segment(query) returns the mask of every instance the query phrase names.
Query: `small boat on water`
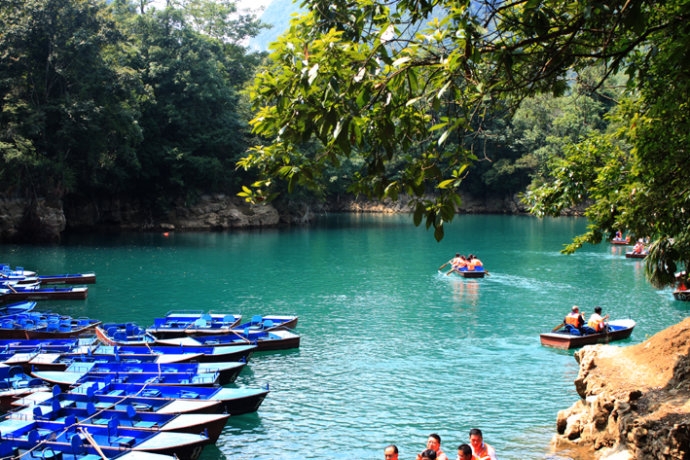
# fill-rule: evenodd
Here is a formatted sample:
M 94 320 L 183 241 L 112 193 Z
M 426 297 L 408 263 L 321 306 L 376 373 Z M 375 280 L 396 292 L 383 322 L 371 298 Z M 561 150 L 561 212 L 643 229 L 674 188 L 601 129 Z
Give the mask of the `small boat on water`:
M 686 289 L 680 290 L 682 289 L 677 289 L 672 293 L 675 300 L 684 301 L 690 301 L 690 290 Z
M 5 316 L 14 315 L 28 312 L 34 309 L 37 303 L 34 301 L 22 301 L 20 302 L 16 302 L 9 304 L 0 306 L 0 320 Z
M 80 285 L 85 284 L 96 284 L 96 273 L 77 273 L 75 274 L 39 275 L 37 276 L 42 285 L 69 284 L 76 284 Z
M 242 369 L 247 364 L 238 362 L 224 363 L 167 363 L 163 364 L 145 363 L 139 363 L 133 364 L 120 362 L 102 363 L 95 362 L 87 363 L 79 363 L 75 362 L 63 371 L 33 371 L 32 375 L 45 381 L 66 387 L 88 381 L 105 381 L 109 378 L 122 382 L 142 384 L 188 385 L 212 386 L 216 384 L 223 385 L 234 382 Z
M 95 332 L 98 340 L 107 345 L 132 346 L 136 346 L 147 345 L 155 343 L 156 338 L 150 334 L 146 332 L 146 330 L 135 323 L 130 322 L 128 323 L 105 323 L 100 325 L 95 328 Z
M 587 334 L 581 334 L 575 329 L 568 327 L 562 330 L 549 332 L 540 334 L 540 341 L 543 346 L 564 349 L 570 349 L 582 347 L 586 345 L 600 344 L 604 344 L 629 338 L 636 324 L 632 319 L 623 319 L 621 320 L 614 320 L 609 322 L 606 331 L 602 332 Z
M 100 458 L 112 458 L 126 451 L 142 451 L 176 456 L 181 460 L 197 460 L 204 447 L 212 441 L 205 435 L 179 432 L 149 431 L 137 430 L 130 427 L 119 426 L 116 419 L 112 419 L 104 426 L 90 425 L 83 425 L 72 415 L 61 421 L 6 419 L 0 422 L 0 431 L 3 437 L 2 446 L 20 449 L 48 449 L 52 452 L 64 452 L 73 455 L 88 453 Z
M 40 312 L 30 311 L 26 313 L 22 313 L 0 317 L 0 339 L 60 339 L 76 337 L 92 333 L 93 328 L 98 325 L 101 321 L 87 318 L 72 318 L 72 317 L 49 312 Z
M 58 385 L 39 391 L 14 399 L 9 407 L 26 407 L 40 404 L 53 406 L 56 402 L 63 406 L 72 406 L 85 408 L 90 402 L 100 409 L 126 410 L 129 405 L 138 411 L 145 411 L 169 414 L 188 413 L 224 413 L 224 408 L 221 401 L 208 399 L 156 398 L 141 395 L 148 386 L 125 384 L 118 384 L 133 390 L 128 394 L 120 391 L 97 391 L 99 383 L 90 382 L 82 386 L 76 387 L 70 391 L 63 393 Z M 174 391 L 182 391 L 177 387 L 160 386 L 160 388 L 170 388 Z M 113 384 L 102 383 L 103 386 L 108 387 Z M 195 391 L 203 387 L 190 387 Z M 209 391 L 217 391 L 217 388 L 209 388 Z
M 0 264 L 0 281 L 20 281 L 28 279 L 37 279 L 42 285 L 59 284 L 93 284 L 97 281 L 95 273 L 77 273 L 67 274 L 41 275 L 34 271 L 23 270 L 23 267 L 17 267 L 13 270 L 8 264 Z
M 72 398 L 74 394 L 84 398 L 98 399 L 102 403 L 116 401 L 123 404 L 130 400 L 143 404 L 147 402 L 153 406 L 166 403 L 174 403 L 179 405 L 204 402 L 209 403 L 219 403 L 221 407 L 215 410 L 225 411 L 233 416 L 257 411 L 269 392 L 269 388 L 239 388 L 186 386 L 180 387 L 150 384 L 144 386 L 126 383 L 104 382 L 89 382 L 71 389 L 69 393 L 64 393 L 59 397 Z M 36 399 L 32 394 L 31 399 Z M 155 400 L 155 405 L 150 402 Z
M 24 267 L 16 266 L 13 270 L 10 265 L 11 264 L 0 263 L 0 278 L 5 278 L 14 276 L 19 277 L 34 277 L 38 274 L 34 271 L 25 270 Z
M 0 352 L 26 352 L 35 351 L 53 353 L 66 353 L 75 350 L 80 350 L 86 354 L 92 348 L 97 346 L 97 339 L 91 335 L 86 337 L 78 337 L 43 339 L 28 339 L 24 338 L 14 339 L 0 339 Z
M 36 420 L 59 421 L 72 416 L 76 417 L 80 425 L 90 427 L 103 426 L 115 420 L 118 426 L 139 430 L 153 432 L 161 431 L 166 432 L 194 433 L 192 434 L 204 433 L 212 442 L 216 442 L 231 414 L 190 413 L 182 414 L 159 413 L 150 411 L 139 411 L 131 405 L 127 405 L 124 410 L 113 408 L 97 408 L 93 402 L 89 402 L 84 406 L 80 407 L 75 404 L 64 404 L 65 401 L 54 399 L 50 405 L 40 404 L 16 410 L 8 414 L 7 418 L 22 420 Z
M 214 362 L 241 362 L 248 363 L 252 355 L 258 348 L 256 345 L 229 346 L 187 347 L 183 345 L 176 347 L 154 345 L 145 346 L 137 345 L 117 345 L 113 346 L 109 345 L 99 345 L 88 352 L 95 356 L 108 355 L 119 356 L 122 360 L 138 356 L 142 354 L 152 354 L 159 355 L 170 356 L 172 361 L 176 355 L 196 355 L 191 360 L 207 363 Z
M 0 302 L 10 302 L 26 300 L 83 300 L 87 298 L 88 292 L 88 288 L 84 286 L 64 287 L 59 286 L 53 287 L 42 287 L 39 285 L 36 287 L 26 288 L 18 286 L 15 287 L 7 286 L 0 288 Z
M 34 378 L 26 374 L 21 366 L 12 366 L 4 364 L 0 364 L 0 410 L 5 411 L 12 407 L 11 404 L 15 399 L 37 391 L 44 391 L 49 388 L 42 380 Z
M 630 242 L 630 236 L 625 237 L 627 238 L 612 238 L 610 241 L 611 244 L 616 245 L 628 245 Z
M 645 251 L 641 252 L 637 252 L 629 251 L 625 253 L 625 257 L 627 258 L 636 259 L 643 259 L 647 256 L 647 252 Z
M 254 315 L 249 322 L 238 324 L 234 329 L 244 330 L 245 328 L 264 330 L 271 330 L 281 328 L 293 329 L 297 327 L 298 320 L 298 316 L 270 315 Z
M 156 344 L 170 346 L 228 346 L 253 344 L 257 346 L 257 351 L 283 350 L 287 349 L 298 348 L 300 343 L 300 336 L 292 331 L 281 329 L 275 329 L 267 331 L 263 330 L 254 330 L 247 328 L 243 330 L 232 330 L 229 334 L 210 336 L 182 337 L 176 338 L 156 340 Z
M 4 445 L 0 443 L 0 458 L 11 458 L 16 459 L 37 458 L 47 460 L 55 460 L 66 457 L 70 460 L 102 460 L 102 457 L 89 454 L 84 451 L 77 453 L 74 452 L 71 446 L 61 451 L 56 450 L 52 447 L 37 447 L 29 449 L 20 449 L 14 446 L 7 444 Z M 115 456 L 107 458 L 110 460 L 177 460 L 176 456 L 158 454 L 149 452 L 127 450 Z
M 471 279 L 480 278 L 484 278 L 487 272 L 482 269 L 480 270 L 474 269 L 476 270 L 454 270 L 452 273 L 455 275 L 465 278 L 473 278 Z
M 64 371 L 73 364 L 80 363 L 112 363 L 110 362 L 131 364 L 152 363 L 156 364 L 165 363 L 173 363 L 190 362 L 202 355 L 198 353 L 176 354 L 170 354 L 166 355 L 162 354 L 147 353 L 123 355 L 115 354 L 95 354 L 61 353 L 48 353 L 42 352 L 36 354 L 26 363 L 30 369 L 42 371 L 43 370 Z M 146 348 L 139 347 L 143 350 Z
M 205 312 L 201 310 L 177 310 L 168 312 L 164 317 L 154 319 L 153 326 L 146 328 L 146 332 L 153 335 L 158 338 L 169 338 L 202 335 L 215 335 L 227 333 L 232 329 L 238 325 L 241 320 L 241 315 L 223 313 Z

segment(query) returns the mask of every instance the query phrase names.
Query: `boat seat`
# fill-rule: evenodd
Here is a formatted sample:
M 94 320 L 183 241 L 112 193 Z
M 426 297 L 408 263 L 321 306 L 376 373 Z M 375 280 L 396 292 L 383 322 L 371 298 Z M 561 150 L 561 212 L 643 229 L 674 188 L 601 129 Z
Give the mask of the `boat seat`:
M 33 416 L 34 420 L 43 420 L 47 418 L 45 417 L 44 416 L 42 410 L 40 406 L 35 406 L 33 410 Z
M 275 324 L 274 323 L 272 320 L 265 320 L 263 323 L 263 327 L 266 329 L 274 327 Z
M 141 412 L 145 412 L 152 411 L 153 407 L 151 405 L 144 403 L 133 403 L 131 407 L 132 407 L 137 411 Z
M 109 391 L 107 395 L 110 396 L 122 396 L 126 393 L 124 392 L 126 391 L 117 389 L 115 390 Z
M 142 391 L 141 395 L 145 397 L 157 397 L 161 395 L 161 393 L 159 390 L 155 389 L 147 389 L 143 391 Z
M 152 421 L 145 421 L 141 419 L 141 417 L 134 408 L 130 405 L 128 405 L 126 410 L 128 415 L 131 420 L 132 427 L 143 428 L 151 428 L 156 426 L 158 422 Z
M 83 435 L 79 433 L 75 433 L 69 438 L 72 454 L 76 456 L 86 451 L 84 445 L 87 441 Z
M 123 448 L 131 447 L 135 444 L 136 440 L 134 437 L 124 436 L 122 436 L 110 441 L 111 446 L 112 445 L 116 445 L 120 447 L 125 447 Z

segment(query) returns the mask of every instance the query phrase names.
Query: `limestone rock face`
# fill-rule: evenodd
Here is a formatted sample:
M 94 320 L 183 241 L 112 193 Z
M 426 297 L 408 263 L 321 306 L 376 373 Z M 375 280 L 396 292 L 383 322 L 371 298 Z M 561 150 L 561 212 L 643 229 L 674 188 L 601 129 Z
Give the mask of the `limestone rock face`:
M 556 424 L 557 432 L 552 441 L 552 450 L 562 456 L 597 459 L 690 459 L 690 317 L 682 322 L 658 333 L 644 342 L 633 346 L 598 345 L 585 347 L 574 354 L 581 367 L 574 386 L 582 399 L 569 408 L 558 413 Z
M 169 223 L 176 229 L 183 230 L 223 230 L 235 228 L 260 227 L 276 226 L 280 220 L 280 216 L 277 210 L 271 205 L 257 205 L 253 206 L 245 205 L 223 195 L 202 196 L 200 201 L 191 207 L 178 206 Z
M 60 236 L 66 226 L 66 221 L 61 202 L 50 202 L 44 199 L 39 199 L 34 202 L 18 199 L 0 199 L 0 241 L 20 243 L 32 242 L 37 243 L 54 243 L 60 241 Z
M 157 219 L 144 212 L 138 202 L 124 202 L 116 199 L 96 203 L 92 202 L 71 203 L 64 208 L 61 201 L 50 202 L 42 199 L 32 202 L 20 199 L 0 199 L 0 242 L 9 243 L 59 243 L 66 228 L 72 231 L 106 231 L 111 230 L 124 231 L 192 231 L 220 231 L 239 228 L 272 227 L 280 223 L 280 215 L 272 205 L 249 206 L 237 198 L 231 198 L 224 195 L 202 196 L 198 202 L 188 205 L 180 205 L 164 219 Z

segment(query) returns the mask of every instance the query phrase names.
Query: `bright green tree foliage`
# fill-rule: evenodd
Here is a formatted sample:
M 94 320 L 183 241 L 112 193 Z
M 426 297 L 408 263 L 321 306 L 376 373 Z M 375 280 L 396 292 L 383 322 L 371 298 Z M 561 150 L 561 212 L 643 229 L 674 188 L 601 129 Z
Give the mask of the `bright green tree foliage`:
M 666 237 L 675 237 L 674 256 L 649 258 L 664 281 L 672 269 L 671 259 L 690 252 L 683 250 L 688 224 L 678 218 L 687 212 L 687 187 L 682 186 L 682 167 L 687 156 L 687 92 L 688 2 L 683 0 L 664 2 L 616 0 L 609 2 L 550 0 L 487 1 L 403 0 L 392 3 L 373 0 L 303 1 L 308 13 L 300 17 L 273 46 L 272 63 L 256 79 L 251 92 L 257 112 L 252 128 L 268 142 L 252 149 L 239 166 L 257 169 L 264 178 L 243 192 L 248 199 L 265 199 L 277 179 L 316 188 L 323 169 L 355 154 L 363 156 L 366 165 L 352 190 L 374 197 L 396 197 L 401 191 L 418 198 L 414 222 L 434 226 L 437 240 L 443 236 L 443 222 L 452 219 L 457 189 L 469 164 L 477 158 L 470 140 L 483 130 L 496 107 L 516 108 L 525 97 L 543 92 L 562 96 L 570 86 L 568 78 L 601 73 L 588 92 L 595 93 L 610 77 L 626 71 L 631 99 L 619 108 L 616 123 L 622 131 L 564 146 L 543 178 L 549 182 L 530 195 L 536 213 L 558 213 L 565 206 L 593 202 L 588 212 L 593 227 L 574 244 L 597 241 L 620 226 L 640 235 L 657 237 L 661 249 Z M 297 147 L 313 136 L 320 140 L 323 150 L 307 155 Z M 426 191 L 435 191 L 435 199 L 426 198 Z

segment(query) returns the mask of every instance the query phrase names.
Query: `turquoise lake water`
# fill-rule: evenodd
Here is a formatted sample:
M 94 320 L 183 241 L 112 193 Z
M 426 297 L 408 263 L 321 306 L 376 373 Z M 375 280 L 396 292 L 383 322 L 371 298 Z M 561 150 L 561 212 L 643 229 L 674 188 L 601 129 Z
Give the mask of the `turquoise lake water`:
M 270 385 L 271 392 L 257 413 L 231 418 L 216 446 L 206 447 L 202 459 L 382 459 L 385 445 L 398 444 L 402 459 L 411 460 L 424 446 L 428 433 L 440 433 L 444 448 L 454 459 L 457 445 L 467 441 L 469 428 L 479 427 L 502 460 L 544 458 L 555 430 L 556 414 L 578 400 L 573 383 L 579 369 L 571 352 L 540 347 L 538 334 L 556 326 L 574 303 L 589 314 L 597 304 L 614 319 L 631 318 L 639 322 L 631 338 L 621 344 L 633 344 L 689 316 L 690 303 L 673 301 L 670 289 L 657 291 L 645 281 L 642 261 L 623 258 L 626 248 L 606 244 L 587 246 L 571 257 L 558 253 L 571 237 L 586 230 L 586 220 L 574 218 L 544 219 L 520 216 L 459 216 L 447 227 L 445 240 L 437 244 L 430 231 L 413 225 L 410 216 L 366 215 L 326 216 L 309 228 L 223 233 L 131 234 L 101 236 L 77 235 L 60 247 L 2 246 L 0 261 L 50 274 L 94 271 L 98 275 L 86 301 L 39 303 L 39 309 L 112 321 L 133 321 L 145 326 L 172 309 L 201 309 L 243 314 L 298 314 L 301 349 L 256 354 L 234 385 L 249 387 Z M 442 276 L 437 268 L 457 252 L 478 255 L 491 275 L 478 281 Z

